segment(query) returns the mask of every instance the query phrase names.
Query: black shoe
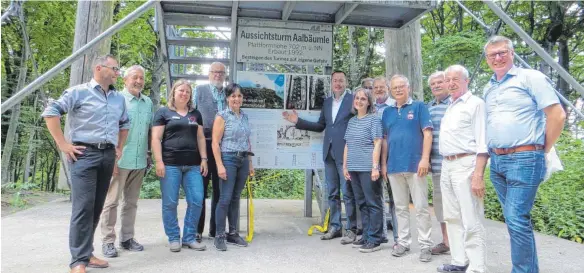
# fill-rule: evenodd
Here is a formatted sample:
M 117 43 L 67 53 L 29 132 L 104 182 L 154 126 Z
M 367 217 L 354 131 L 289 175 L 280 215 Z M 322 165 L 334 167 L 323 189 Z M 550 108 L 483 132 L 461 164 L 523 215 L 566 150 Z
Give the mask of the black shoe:
M 363 253 L 368 253 L 380 250 L 381 248 L 380 244 L 376 244 L 368 242 L 369 243 L 367 243 L 359 248 L 359 251 Z
M 363 230 L 361 229 L 357 229 L 356 231 L 356 235 L 361 236 L 363 234 Z
M 222 251 L 226 251 L 227 249 L 227 247 L 225 241 L 225 235 L 219 235 L 214 238 L 214 245 L 217 250 Z
M 460 273 L 464 273 L 468 267 L 468 265 L 464 266 L 458 266 L 450 264 L 444 264 L 440 266 L 437 269 L 438 272 L 443 272 Z
M 389 232 L 390 230 L 393 231 L 393 227 L 392 220 L 388 219 L 386 223 L 387 229 Z
M 128 240 L 120 243 L 120 247 L 121 247 L 124 249 L 131 251 L 143 251 L 144 249 L 143 245 L 139 244 L 134 238 L 132 238 Z
M 114 243 L 104 243 L 106 244 L 102 244 L 102 252 L 105 257 L 112 258 L 117 257 L 118 255 L 117 249 L 115 247 Z
M 381 241 L 382 244 L 388 243 L 389 241 L 387 237 L 383 237 Z
M 366 244 L 368 242 L 364 239 L 362 238 L 352 243 L 352 247 L 355 248 L 359 248 Z
M 200 233 L 196 233 L 198 234 L 195 234 L 195 239 L 198 243 L 202 243 L 202 235 Z
M 247 247 L 248 245 L 248 243 L 238 234 L 228 234 L 226 238 L 227 243 L 230 244 L 242 247 Z
M 215 233 L 209 233 L 208 236 L 210 238 L 215 238 Z
M 321 240 L 330 240 L 336 238 L 342 237 L 342 232 L 340 230 L 336 230 L 332 229 L 330 231 L 320 237 Z

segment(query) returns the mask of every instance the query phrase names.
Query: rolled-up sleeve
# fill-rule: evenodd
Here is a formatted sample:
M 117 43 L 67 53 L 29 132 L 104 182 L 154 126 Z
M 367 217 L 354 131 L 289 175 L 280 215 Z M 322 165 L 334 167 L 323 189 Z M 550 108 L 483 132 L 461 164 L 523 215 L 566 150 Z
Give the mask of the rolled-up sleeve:
M 123 110 L 122 115 L 121 115 L 119 123 L 119 127 L 122 131 L 124 129 L 129 130 L 130 128 L 130 121 L 129 116 L 127 110 L 127 106 L 124 99 Z
M 68 112 L 74 108 L 77 99 L 75 90 L 65 90 L 59 99 L 55 100 L 49 100 L 45 109 L 41 115 L 41 117 L 60 117 Z
M 486 111 L 485 102 L 479 99 L 475 109 L 473 122 L 474 124 L 474 133 L 476 144 L 476 148 L 477 154 L 483 154 L 488 152 L 486 141 Z

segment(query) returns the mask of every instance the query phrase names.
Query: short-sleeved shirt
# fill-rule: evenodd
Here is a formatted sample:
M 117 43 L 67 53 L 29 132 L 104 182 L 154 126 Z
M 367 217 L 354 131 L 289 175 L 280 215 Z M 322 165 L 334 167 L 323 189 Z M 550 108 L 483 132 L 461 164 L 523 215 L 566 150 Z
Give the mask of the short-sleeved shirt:
M 439 151 L 439 140 L 441 124 L 442 119 L 450 103 L 450 96 L 448 96 L 439 102 L 435 98 L 427 104 L 428 108 L 432 122 L 433 128 L 433 132 L 431 155 L 431 169 L 432 173 L 440 173 L 443 158 Z
M 191 110 L 183 117 L 175 111 L 163 106 L 156 113 L 154 117 L 153 126 L 165 126 L 162 141 L 162 157 L 164 164 L 174 166 L 185 166 L 200 165 L 201 159 L 198 147 L 197 135 L 198 127 L 203 125 L 202 116 L 196 109 Z
M 525 145 L 545 145 L 545 131 L 546 123 L 543 109 L 551 105 L 559 103 L 559 99 L 555 92 L 550 79 L 542 73 L 536 70 L 520 68 L 513 66 L 499 82 L 494 74 L 484 89 L 484 97 L 486 105 L 487 118 L 486 131 L 488 148 L 508 148 Z
M 433 127 L 427 106 L 423 102 L 415 101 L 410 98 L 407 103 L 398 108 L 396 104 L 391 105 L 384 110 L 382 121 L 383 135 L 387 136 L 388 152 L 388 158 L 387 163 L 388 173 L 417 172 L 418 166 L 422 156 L 423 144 L 423 130 L 428 129 L 432 129 Z
M 344 137 L 348 149 L 347 158 L 347 169 L 350 171 L 367 172 L 372 170 L 373 165 L 372 156 L 374 148 L 374 143 L 375 139 L 382 138 L 381 120 L 379 118 L 376 114 L 369 114 L 361 118 L 354 116 L 349 120 L 347 129 Z
M 216 114 L 220 116 L 224 119 L 225 123 L 223 135 L 220 146 L 222 152 L 230 152 L 247 151 L 251 151 L 250 143 L 249 138 L 251 134 L 251 130 L 249 125 L 248 116 L 241 109 L 239 116 L 229 108 Z
M 143 94 L 138 97 L 133 95 L 125 89 L 121 93 L 125 98 L 129 116 L 131 123 L 127 139 L 123 149 L 122 156 L 118 162 L 118 166 L 121 168 L 134 170 L 146 168 L 147 164 L 147 154 L 149 137 L 148 136 L 148 132 L 152 122 L 152 103 L 149 97 Z

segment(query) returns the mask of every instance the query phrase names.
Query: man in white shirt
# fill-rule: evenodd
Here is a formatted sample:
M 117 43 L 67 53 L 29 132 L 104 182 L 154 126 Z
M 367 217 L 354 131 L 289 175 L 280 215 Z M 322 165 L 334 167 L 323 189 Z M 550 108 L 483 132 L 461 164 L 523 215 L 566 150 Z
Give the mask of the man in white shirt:
M 440 183 L 443 197 L 444 220 L 446 224 L 449 237 L 450 249 L 452 258 L 451 263 L 438 267 L 438 272 L 486 272 L 485 262 L 486 258 L 485 229 L 483 223 L 485 186 L 483 178 L 484 169 L 488 158 L 488 152 L 485 139 L 486 113 L 484 101 L 468 91 L 469 77 L 468 71 L 461 65 L 452 65 L 446 69 L 446 83 L 451 96 L 451 104 L 447 109 L 442 120 L 440 131 L 439 150 L 443 157 L 441 179 Z

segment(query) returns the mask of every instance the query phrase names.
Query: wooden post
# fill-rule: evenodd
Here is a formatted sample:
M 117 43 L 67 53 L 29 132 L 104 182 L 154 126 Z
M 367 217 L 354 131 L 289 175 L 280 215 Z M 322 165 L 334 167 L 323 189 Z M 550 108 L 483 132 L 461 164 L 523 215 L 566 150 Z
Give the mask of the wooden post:
M 409 80 L 413 99 L 423 100 L 422 60 L 421 47 L 420 21 L 418 20 L 404 28 L 399 30 L 385 30 L 384 35 L 386 50 L 385 54 L 386 74 L 388 78 L 396 74 L 401 74 L 406 76 Z
M 103 32 L 112 25 L 114 5 L 114 1 L 93 1 L 79 0 L 77 6 L 77 10 L 73 51 L 74 52 L 83 46 Z M 71 65 L 70 86 L 74 86 L 91 80 L 93 74 L 91 65 L 94 58 L 100 55 L 109 54 L 111 46 L 111 38 L 106 38 L 88 53 L 76 61 Z M 65 156 L 62 152 L 60 157 L 62 163 L 60 167 L 58 189 L 70 189 L 70 181 L 68 181 L 69 166 Z M 69 123 L 67 118 L 65 125 L 65 136 L 68 142 Z

